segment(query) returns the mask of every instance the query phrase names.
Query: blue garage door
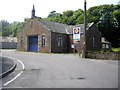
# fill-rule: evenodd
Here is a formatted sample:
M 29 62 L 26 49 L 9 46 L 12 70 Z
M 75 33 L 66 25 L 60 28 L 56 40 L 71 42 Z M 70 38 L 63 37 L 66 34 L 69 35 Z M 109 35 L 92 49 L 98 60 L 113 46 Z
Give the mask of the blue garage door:
M 37 52 L 38 50 L 38 36 L 33 36 L 29 37 L 29 51 Z

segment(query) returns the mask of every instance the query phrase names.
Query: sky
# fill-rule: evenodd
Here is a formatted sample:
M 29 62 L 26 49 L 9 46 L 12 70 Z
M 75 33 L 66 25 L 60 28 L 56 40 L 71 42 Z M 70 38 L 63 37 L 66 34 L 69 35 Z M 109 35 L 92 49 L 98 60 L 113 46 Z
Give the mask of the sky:
M 61 13 L 68 10 L 74 10 L 72 11 L 79 9 L 84 9 L 84 0 L 0 0 L 0 20 L 7 20 L 8 22 L 19 21 L 21 22 L 24 21 L 24 18 L 29 18 L 31 17 L 31 13 L 33 5 L 35 5 L 36 16 L 42 17 L 43 18 L 47 17 L 50 12 L 55 10 L 57 13 Z M 93 6 L 96 6 L 106 4 L 112 4 L 117 5 L 120 0 L 86 0 L 87 2 L 87 9 L 88 9 Z

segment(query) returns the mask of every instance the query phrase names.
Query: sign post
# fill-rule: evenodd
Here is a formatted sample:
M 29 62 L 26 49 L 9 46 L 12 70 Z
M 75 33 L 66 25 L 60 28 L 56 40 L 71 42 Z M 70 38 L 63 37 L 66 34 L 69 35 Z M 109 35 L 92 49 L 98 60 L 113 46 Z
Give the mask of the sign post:
M 73 50 L 74 56 L 75 54 L 75 45 L 73 44 L 72 43 L 71 47 Z
M 84 40 L 82 53 L 82 58 L 85 58 L 86 54 L 86 4 L 87 4 L 86 0 L 84 0 Z
M 75 48 L 76 44 L 80 44 L 80 35 L 81 31 L 80 27 L 77 27 L 73 28 L 73 38 L 74 50 L 74 54 L 75 52 Z

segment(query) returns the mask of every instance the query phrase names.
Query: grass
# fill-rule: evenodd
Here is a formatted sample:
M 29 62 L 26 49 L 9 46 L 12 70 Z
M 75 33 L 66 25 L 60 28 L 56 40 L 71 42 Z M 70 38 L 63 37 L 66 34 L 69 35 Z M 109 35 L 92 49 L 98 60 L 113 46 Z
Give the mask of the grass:
M 112 51 L 115 52 L 120 52 L 120 48 L 112 48 Z
M 120 48 L 113 48 L 110 50 L 105 49 L 99 50 L 92 50 L 86 52 L 120 52 Z

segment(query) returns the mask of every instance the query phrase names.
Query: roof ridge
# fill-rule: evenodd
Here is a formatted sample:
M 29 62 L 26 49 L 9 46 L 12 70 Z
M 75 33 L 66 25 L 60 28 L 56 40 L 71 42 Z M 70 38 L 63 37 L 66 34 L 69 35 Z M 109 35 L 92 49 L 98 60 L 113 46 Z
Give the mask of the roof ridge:
M 84 24 L 74 25 L 69 25 L 61 23 L 55 22 L 48 20 L 41 19 L 37 21 L 41 22 L 46 28 L 47 28 L 53 32 L 61 33 L 68 34 L 72 34 L 73 32 L 73 28 L 78 27 L 82 28 L 81 29 L 81 32 L 83 32 L 84 28 Z M 87 30 L 90 26 L 91 28 L 91 25 L 95 24 L 93 23 L 88 23 L 87 26 Z
M 68 25 L 66 24 L 61 23 L 48 20 L 40 19 L 41 20 L 50 22 L 63 25 Z

